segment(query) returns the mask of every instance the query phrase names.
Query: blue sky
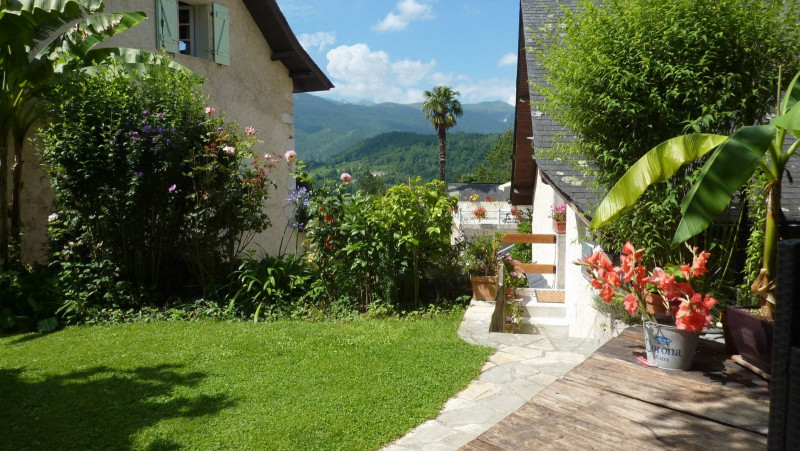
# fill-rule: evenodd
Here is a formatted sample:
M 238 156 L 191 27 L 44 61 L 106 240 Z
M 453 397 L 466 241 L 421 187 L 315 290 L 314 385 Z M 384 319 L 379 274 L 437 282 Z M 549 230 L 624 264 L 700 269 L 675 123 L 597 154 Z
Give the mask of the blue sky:
M 410 103 L 421 101 L 423 91 L 439 84 L 446 84 L 461 92 L 462 104 L 498 100 L 512 103 L 514 95 L 519 5 L 517 0 L 277 0 L 293 30 L 304 47 L 337 87 L 323 96 L 352 102 L 361 101 Z

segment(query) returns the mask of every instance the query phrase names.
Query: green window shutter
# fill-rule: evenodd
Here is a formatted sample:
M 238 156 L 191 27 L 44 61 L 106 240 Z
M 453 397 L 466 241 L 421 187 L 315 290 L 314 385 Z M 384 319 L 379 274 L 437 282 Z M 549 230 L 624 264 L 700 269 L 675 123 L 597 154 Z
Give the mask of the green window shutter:
M 156 15 L 157 47 L 171 53 L 179 53 L 178 36 L 178 5 L 177 0 L 156 0 Z
M 229 24 L 229 12 L 227 7 L 215 3 L 212 5 L 213 25 L 213 37 L 214 49 L 213 58 L 216 63 L 226 65 L 230 65 L 230 47 Z

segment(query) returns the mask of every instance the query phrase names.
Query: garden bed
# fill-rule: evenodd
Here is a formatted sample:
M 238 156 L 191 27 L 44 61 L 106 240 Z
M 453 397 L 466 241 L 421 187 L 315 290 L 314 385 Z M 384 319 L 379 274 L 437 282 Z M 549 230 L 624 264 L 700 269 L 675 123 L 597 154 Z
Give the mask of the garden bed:
M 134 448 L 373 449 L 400 436 L 418 424 L 436 415 L 446 400 L 477 376 L 491 349 L 466 344 L 455 335 L 462 314 L 451 314 L 437 318 L 418 320 L 359 320 L 343 323 L 280 322 L 270 323 L 180 322 L 70 328 L 50 335 L 19 335 L 0 338 L 0 424 L 4 424 L 4 446 L 11 448 Z

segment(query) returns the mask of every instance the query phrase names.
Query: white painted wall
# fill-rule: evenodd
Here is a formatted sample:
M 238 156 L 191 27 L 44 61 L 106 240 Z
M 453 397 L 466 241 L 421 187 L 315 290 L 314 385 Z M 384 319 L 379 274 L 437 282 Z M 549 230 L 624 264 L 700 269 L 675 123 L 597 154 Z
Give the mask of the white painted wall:
M 535 190 L 532 208 L 532 233 L 537 234 L 550 234 L 554 233 L 550 211 L 552 205 L 556 204 L 565 203 L 562 199 L 551 186 L 546 184 L 541 177 L 541 173 L 537 171 L 536 189 Z M 532 244 L 532 263 L 551 264 L 556 264 L 558 267 L 557 254 L 557 247 L 550 244 Z M 543 274 L 542 277 L 547 281 L 548 287 L 553 288 L 557 287 L 556 275 L 550 274 Z M 563 235 L 558 238 L 563 241 Z

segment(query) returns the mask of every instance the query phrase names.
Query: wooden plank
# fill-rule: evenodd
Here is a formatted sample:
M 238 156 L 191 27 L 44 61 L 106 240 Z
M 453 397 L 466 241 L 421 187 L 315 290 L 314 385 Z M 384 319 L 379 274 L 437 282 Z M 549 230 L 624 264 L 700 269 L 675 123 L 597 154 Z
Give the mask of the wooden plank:
M 503 451 L 503 449 L 480 440 L 474 440 L 463 447 L 459 450 L 466 451 Z
M 541 264 L 521 263 L 519 264 L 525 273 L 536 274 L 555 274 L 556 270 L 556 265 Z
M 556 234 L 527 234 L 511 233 L 504 235 L 501 241 L 504 243 L 523 244 L 556 244 Z
M 690 384 L 672 372 L 637 365 L 598 355 L 593 355 L 582 364 L 563 377 L 577 384 L 588 384 L 603 390 L 663 407 L 672 411 L 678 411 L 732 427 L 739 428 L 766 436 L 768 428 L 769 399 L 752 395 L 725 387 L 717 386 L 697 381 Z
M 680 378 L 707 383 L 717 387 L 723 386 L 754 395 L 769 397 L 769 385 L 766 381 L 736 364 L 730 359 L 723 344 L 701 339 L 690 371 L 677 371 L 670 373 Z M 638 365 L 637 357 L 645 357 L 643 332 L 641 326 L 633 326 L 623 331 L 619 336 L 607 342 L 593 354 L 616 359 Z
M 486 443 L 505 450 L 540 449 L 589 449 L 617 451 L 621 449 L 661 449 L 673 447 L 681 449 L 706 449 L 713 444 L 720 444 L 727 449 L 757 449 L 766 447 L 766 436 L 728 426 L 611 392 L 593 386 L 562 379 L 553 383 L 521 408 L 487 431 L 469 445 L 479 442 Z M 474 449 L 485 449 L 476 444 Z

